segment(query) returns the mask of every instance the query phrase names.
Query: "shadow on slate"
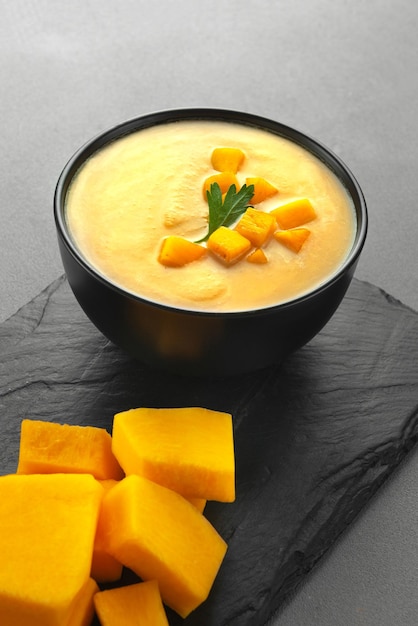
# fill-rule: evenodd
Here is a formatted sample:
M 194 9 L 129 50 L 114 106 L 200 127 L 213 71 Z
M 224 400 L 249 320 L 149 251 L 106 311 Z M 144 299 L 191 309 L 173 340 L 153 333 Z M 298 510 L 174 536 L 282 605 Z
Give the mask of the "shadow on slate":
M 418 429 L 418 315 L 371 284 L 354 280 L 339 310 L 321 333 L 311 343 L 290 357 L 282 366 L 239 377 L 219 380 L 188 379 L 155 372 L 129 358 L 106 340 L 86 319 L 62 276 L 0 327 L 0 424 L 1 430 L 0 473 L 14 472 L 17 464 L 20 424 L 22 417 L 105 427 L 110 431 L 115 412 L 138 406 L 200 406 L 232 412 L 235 432 L 237 497 L 233 504 L 207 504 L 206 515 L 229 544 L 228 552 L 208 600 L 185 621 L 168 611 L 171 626 L 259 626 L 265 623 L 338 536 L 343 531 L 416 442 Z

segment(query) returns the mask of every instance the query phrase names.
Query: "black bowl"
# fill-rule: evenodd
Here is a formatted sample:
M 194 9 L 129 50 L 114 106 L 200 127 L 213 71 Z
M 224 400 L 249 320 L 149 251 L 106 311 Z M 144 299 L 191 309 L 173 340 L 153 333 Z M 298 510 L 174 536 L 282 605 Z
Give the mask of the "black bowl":
M 181 374 L 197 376 L 217 376 L 234 375 L 259 369 L 281 362 L 285 357 L 311 340 L 331 318 L 344 296 L 353 276 L 366 237 L 368 220 L 365 201 L 358 183 L 343 162 L 321 143 L 290 127 L 252 114 L 218 109 L 181 109 L 153 113 L 123 123 L 101 134 L 79 149 L 65 167 L 57 183 L 54 200 L 54 212 L 60 251 L 68 281 L 82 309 L 99 330 L 110 340 L 136 358 L 151 366 Z M 157 303 L 127 292 L 104 278 L 90 266 L 79 252 L 68 231 L 65 216 L 65 201 L 68 188 L 78 169 L 90 156 L 115 139 L 147 127 L 174 121 L 196 119 L 234 122 L 267 130 L 290 140 L 311 152 L 329 167 L 340 180 L 352 198 L 357 216 L 357 231 L 351 250 L 338 272 L 318 288 L 292 301 L 266 308 L 235 312 L 208 312 L 185 310 Z

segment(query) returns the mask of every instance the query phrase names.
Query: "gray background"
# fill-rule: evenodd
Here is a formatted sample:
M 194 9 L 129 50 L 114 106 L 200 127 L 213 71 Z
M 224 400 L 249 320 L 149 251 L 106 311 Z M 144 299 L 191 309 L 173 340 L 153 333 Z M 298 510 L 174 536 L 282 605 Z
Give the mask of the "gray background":
M 66 161 L 81 144 L 112 125 L 155 110 L 180 107 L 207 106 L 243 110 L 281 121 L 319 139 L 336 152 L 355 174 L 365 194 L 370 214 L 370 234 L 356 276 L 379 286 L 418 311 L 418 212 L 416 200 L 418 185 L 418 42 L 417 38 L 418 4 L 415 0 L 153 0 L 74 0 L 66 4 L 48 0 L 0 0 L 0 321 L 5 320 L 62 273 L 52 217 L 52 199 L 56 181 Z M 417 625 L 418 615 L 418 451 L 414 451 L 322 561 L 273 622 L 281 626 Z

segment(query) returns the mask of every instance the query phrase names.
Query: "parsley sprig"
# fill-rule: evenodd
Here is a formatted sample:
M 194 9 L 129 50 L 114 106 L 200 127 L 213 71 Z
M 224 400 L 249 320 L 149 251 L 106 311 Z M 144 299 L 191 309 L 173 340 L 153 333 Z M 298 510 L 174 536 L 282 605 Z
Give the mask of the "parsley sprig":
M 254 193 L 254 185 L 248 185 L 244 184 L 238 192 L 236 190 L 236 185 L 232 184 L 229 188 L 223 201 L 222 200 L 222 193 L 219 184 L 216 182 L 210 185 L 210 191 L 206 190 L 209 210 L 208 223 L 208 231 L 205 236 L 195 243 L 201 243 L 207 240 L 214 231 L 221 226 L 229 227 L 241 216 L 250 205 L 249 202 Z

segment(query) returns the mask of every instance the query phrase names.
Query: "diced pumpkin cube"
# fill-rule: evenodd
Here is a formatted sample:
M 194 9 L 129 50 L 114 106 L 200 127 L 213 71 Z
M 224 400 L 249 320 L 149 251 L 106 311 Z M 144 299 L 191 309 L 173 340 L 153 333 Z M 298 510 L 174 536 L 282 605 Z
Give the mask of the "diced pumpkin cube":
M 310 235 L 311 231 L 305 228 L 297 228 L 289 230 L 277 231 L 274 234 L 275 239 L 293 251 L 293 252 L 298 253 Z
M 122 576 L 123 566 L 112 556 L 107 552 L 105 539 L 103 535 L 104 531 L 101 508 L 96 529 L 91 569 L 91 577 L 99 583 L 112 582 L 119 580 Z M 119 482 L 115 480 L 106 480 L 100 482 L 106 493 Z
M 251 199 L 251 204 L 257 204 L 261 202 L 266 199 L 271 197 L 278 193 L 278 190 L 275 186 L 265 179 L 261 177 L 247 177 L 246 182 L 247 186 L 254 185 L 254 193 Z
M 161 264 L 170 267 L 180 267 L 204 257 L 206 254 L 206 248 L 196 243 L 190 241 L 183 237 L 173 235 L 164 238 L 161 247 L 158 259 Z
M 249 254 L 246 258 L 247 261 L 251 263 L 258 264 L 264 264 L 268 263 L 268 260 L 266 254 L 260 247 Z
M 285 229 L 295 228 L 304 224 L 308 223 L 316 218 L 317 216 L 313 206 L 308 198 L 301 198 L 286 203 L 272 210 L 271 213 L 275 218 L 280 228 Z
M 207 598 L 223 559 L 227 548 L 226 544 L 207 519 L 189 502 L 179 494 L 141 476 L 133 474 L 125 478 L 105 495 L 103 502 L 103 508 L 109 552 L 118 560 L 133 571 L 143 580 L 157 580 L 163 601 L 184 618 Z
M 256 247 L 261 247 L 268 239 L 277 227 L 277 223 L 275 217 L 269 213 L 249 207 L 242 216 L 236 226 L 236 230 Z
M 122 587 L 101 591 L 95 595 L 94 602 L 97 614 L 100 620 L 101 626 L 169 626 L 169 625 L 159 590 L 158 583 L 155 579 L 149 581 L 132 584 Z
M 245 154 L 241 149 L 229 147 L 220 147 L 213 150 L 211 158 L 211 162 L 214 169 L 223 172 L 230 172 L 237 173 L 245 159 Z
M 221 412 L 199 407 L 186 407 L 184 408 L 138 408 L 119 413 L 114 416 L 112 441 L 114 453 L 127 474 L 138 474 L 174 490 L 186 497 L 229 502 L 235 500 L 235 465 L 232 416 L 228 413 Z
M 0 550 L 2 566 L 0 570 L 0 626 L 56 626 L 61 624 L 79 626 L 83 624 L 83 615 L 76 611 L 74 601 L 82 601 L 87 612 L 90 593 L 94 586 L 89 579 L 94 539 L 99 510 L 103 495 L 103 488 L 91 475 L 69 474 L 19 475 L 15 474 L 0 477 Z
M 203 513 L 204 510 L 207 502 L 207 500 L 202 498 L 187 498 L 190 503 L 201 513 Z
M 238 261 L 250 250 L 252 246 L 251 242 L 237 231 L 221 226 L 211 234 L 207 242 L 207 248 L 218 258 L 227 265 L 230 265 Z
M 205 179 L 203 186 L 203 194 L 206 201 L 207 199 L 207 191 L 211 191 L 211 184 L 218 183 L 222 194 L 225 194 L 232 185 L 235 185 L 237 190 L 240 188 L 238 180 L 233 172 L 227 171 L 212 175 Z
M 100 590 L 95 580 L 94 581 L 91 577 L 82 588 L 75 598 L 73 604 L 68 622 L 65 623 L 65 626 L 91 626 L 94 615 L 94 596 Z
M 119 479 L 123 477 L 123 471 L 114 456 L 111 449 L 111 436 L 105 429 L 96 427 L 62 424 L 39 420 L 23 419 L 21 425 L 20 446 L 17 473 L 21 474 L 68 473 L 82 473 L 91 474 L 98 479 Z

